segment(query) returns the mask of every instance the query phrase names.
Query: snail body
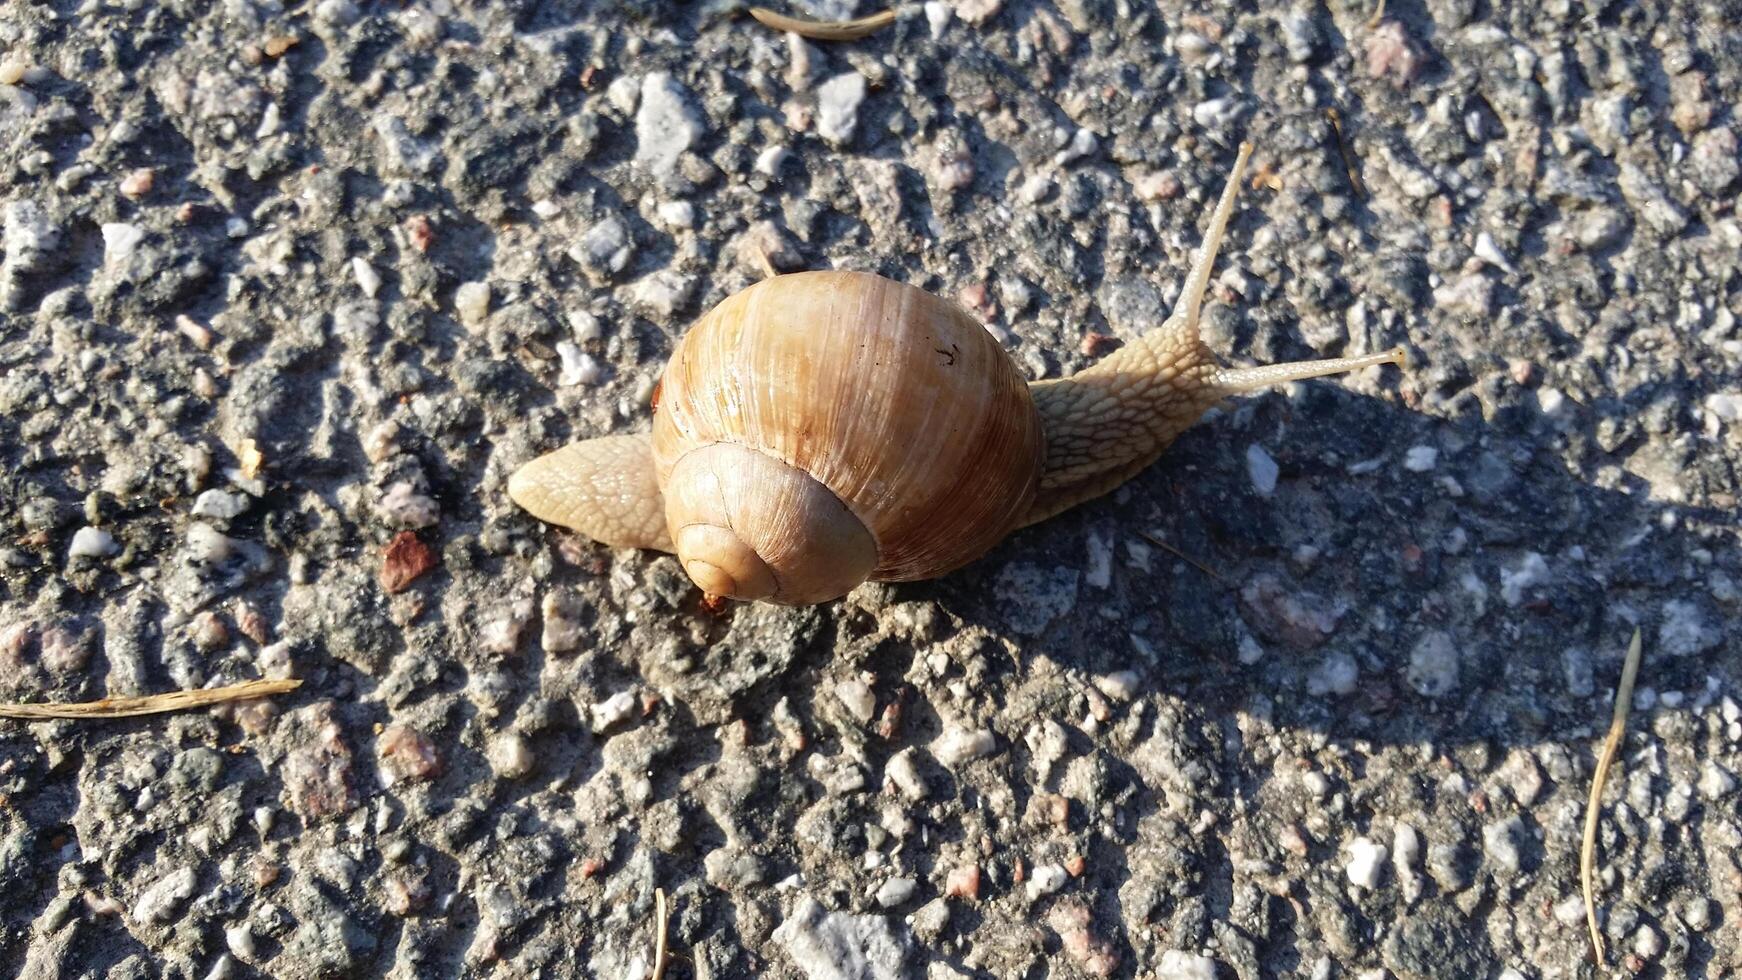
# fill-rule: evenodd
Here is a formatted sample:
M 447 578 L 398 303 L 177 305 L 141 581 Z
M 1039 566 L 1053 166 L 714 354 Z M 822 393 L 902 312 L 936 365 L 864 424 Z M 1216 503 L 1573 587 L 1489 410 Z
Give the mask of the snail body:
M 510 476 L 509 495 L 542 520 L 572 528 L 606 545 L 674 551 L 691 579 L 708 594 L 793 604 L 828 601 L 868 579 L 898 581 L 937 577 L 977 559 L 1010 532 L 1109 491 L 1149 465 L 1181 432 L 1229 394 L 1384 363 L 1402 363 L 1402 352 L 1242 369 L 1224 369 L 1197 335 L 1200 304 L 1250 149 L 1245 145 L 1217 207 L 1177 308 L 1167 321 L 1093 366 L 1068 378 L 1027 384 L 986 329 L 953 304 L 914 287 L 860 272 L 808 272 L 770 278 L 729 297 L 702 317 L 681 339 L 663 376 L 651 436 L 612 436 L 578 442 L 531 461 Z

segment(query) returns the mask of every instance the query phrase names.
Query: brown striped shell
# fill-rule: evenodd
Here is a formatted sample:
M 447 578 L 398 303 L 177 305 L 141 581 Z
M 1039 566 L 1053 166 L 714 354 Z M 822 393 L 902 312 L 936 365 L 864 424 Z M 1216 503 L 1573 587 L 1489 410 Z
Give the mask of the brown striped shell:
M 663 376 L 653 430 L 654 458 L 672 536 L 685 570 L 708 592 L 794 603 L 820 601 L 844 594 L 864 579 L 913 580 L 938 576 L 978 558 L 1022 521 L 1034 498 L 1045 455 L 1041 421 L 1022 376 L 982 326 L 954 305 L 917 288 L 865 273 L 830 271 L 777 276 L 733 295 L 702 317 L 682 338 Z

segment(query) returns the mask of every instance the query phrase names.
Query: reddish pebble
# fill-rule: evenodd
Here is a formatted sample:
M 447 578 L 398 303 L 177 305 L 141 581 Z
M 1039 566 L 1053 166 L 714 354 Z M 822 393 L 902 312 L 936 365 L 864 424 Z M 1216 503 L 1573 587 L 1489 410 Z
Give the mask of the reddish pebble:
M 1068 822 L 1069 802 L 1064 796 L 1054 793 L 1045 793 L 1031 797 L 1025 814 L 1026 822 L 1032 825 L 1043 825 L 1050 824 L 1057 827 L 1065 827 Z
M 1453 222 L 1453 202 L 1447 197 L 1442 195 L 1435 198 L 1430 204 L 1430 212 L 1436 223 L 1443 227 L 1450 227 Z
M 257 644 L 265 645 L 271 642 L 270 629 L 266 618 L 256 606 L 245 600 L 238 602 L 235 616 L 237 627 L 246 636 Z
M 4 665 L 11 670 L 22 669 L 26 652 L 31 639 L 32 629 L 29 623 L 18 623 L 0 630 L 0 665 Z
M 39 656 L 43 666 L 53 673 L 66 674 L 82 671 L 87 665 L 92 654 L 93 638 L 89 632 L 77 632 L 64 627 L 56 626 L 44 631 L 39 640 Z
M 1084 872 L 1086 868 L 1086 860 L 1081 854 L 1075 854 L 1065 861 L 1064 866 L 1067 872 L 1073 877 L 1080 877 Z
M 122 194 L 130 199 L 136 200 L 150 193 L 154 185 L 154 171 L 149 168 L 141 168 L 133 171 L 120 182 L 119 189 Z
M 214 612 L 208 610 L 196 615 L 191 625 L 190 632 L 195 643 L 201 650 L 210 653 L 221 649 L 229 643 L 229 631 L 223 620 Z
M 425 873 L 420 872 L 411 874 L 397 874 L 388 878 L 384 885 L 384 890 L 387 899 L 386 905 L 390 913 L 401 916 L 407 915 L 423 908 L 431 896 L 431 891 Z
M 977 282 L 964 287 L 958 293 L 958 302 L 964 307 L 984 321 L 990 321 L 997 316 L 997 307 L 984 282 Z
M 1424 554 L 1423 550 L 1417 545 L 1412 542 L 1404 545 L 1402 549 L 1402 559 L 1405 570 L 1413 573 L 1421 571 Z
M 898 700 L 887 703 L 877 724 L 877 732 L 880 737 L 886 739 L 893 739 L 899 736 L 903 711 L 901 702 Z
M 330 703 L 298 711 L 299 720 L 314 730 L 313 737 L 286 757 L 281 770 L 281 778 L 290 809 L 306 819 L 314 819 L 346 813 L 359 803 L 352 785 L 352 754 L 343 739 L 339 725 L 331 716 Z
M 433 741 L 417 730 L 404 725 L 393 725 L 384 730 L 379 737 L 376 750 L 388 785 L 401 781 L 429 779 L 439 775 L 442 767 L 439 753 Z
M 407 225 L 412 245 L 421 253 L 426 253 L 433 242 L 434 236 L 432 226 L 426 217 L 420 215 L 412 217 Z
M 1084 691 L 1088 702 L 1090 716 L 1097 722 L 1106 723 L 1112 716 L 1111 708 L 1105 697 L 1099 691 L 1089 688 Z
M 436 553 L 411 531 L 402 531 L 392 539 L 386 549 L 379 580 L 388 593 L 397 593 L 406 589 L 415 580 L 436 566 L 438 561 Z
M 1080 346 L 1081 353 L 1087 357 L 1100 357 L 1123 346 L 1123 342 L 1112 336 L 1105 334 L 1091 331 L 1083 336 Z
M 602 863 L 598 858 L 588 857 L 582 863 L 580 869 L 581 876 L 585 879 L 589 879 L 597 875 L 602 867 Z
M 946 879 L 945 896 L 965 898 L 971 900 L 977 899 L 980 887 L 981 873 L 977 864 L 970 864 L 953 869 L 949 872 Z
M 1414 47 L 1400 22 L 1390 19 L 1366 36 L 1365 50 L 1368 74 L 1377 80 L 1390 74 L 1394 88 L 1405 89 L 1414 79 L 1422 66 L 1422 56 Z
M 1092 917 L 1087 907 L 1079 901 L 1071 900 L 1055 905 L 1048 915 L 1047 923 L 1059 935 L 1066 952 L 1078 961 L 1086 972 L 1093 976 L 1109 976 L 1116 970 L 1120 958 L 1109 942 L 1094 935 L 1090 928 Z
M 263 47 L 264 54 L 269 57 L 277 58 L 300 43 L 300 37 L 293 35 L 277 35 L 268 39 Z

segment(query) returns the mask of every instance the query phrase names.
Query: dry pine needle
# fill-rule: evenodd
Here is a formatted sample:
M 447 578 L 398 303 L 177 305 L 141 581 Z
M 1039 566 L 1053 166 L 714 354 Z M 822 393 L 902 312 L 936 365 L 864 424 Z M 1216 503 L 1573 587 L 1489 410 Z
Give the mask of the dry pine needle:
M 1619 750 L 1624 734 L 1641 656 L 1641 633 L 1636 627 L 1624 662 L 1623 671 L 1617 691 L 1612 722 L 1596 764 L 1587 810 L 1581 851 L 1580 872 L 1586 915 L 1595 961 L 1600 967 L 1604 961 L 1603 944 L 1597 921 L 1594 884 L 1597 832 L 1601 809 L 1601 796 L 1606 777 Z
M 894 10 L 887 10 L 866 17 L 843 21 L 811 21 L 783 15 L 762 7 L 751 7 L 749 12 L 757 21 L 774 30 L 793 33 L 808 39 L 827 41 L 847 41 L 860 39 L 893 23 L 895 19 Z
M 237 701 L 248 700 L 292 691 L 302 684 L 300 679 L 250 681 L 221 687 L 179 691 L 153 695 L 110 697 L 95 701 L 74 703 L 0 704 L 0 718 L 35 719 L 121 718 L 163 713 Z

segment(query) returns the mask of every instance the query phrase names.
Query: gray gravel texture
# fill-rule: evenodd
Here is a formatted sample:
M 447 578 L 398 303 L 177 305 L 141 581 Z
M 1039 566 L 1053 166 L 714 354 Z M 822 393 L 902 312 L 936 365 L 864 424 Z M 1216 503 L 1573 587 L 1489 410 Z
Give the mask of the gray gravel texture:
M 1375 25 L 1371 5 L 982 0 L 902 6 L 896 26 L 848 45 L 797 43 L 722 5 L 8 1 L 0 6 L 0 677 L 9 700 L 74 700 L 283 675 L 306 679 L 292 696 L 215 711 L 119 722 L 0 722 L 0 973 L 9 976 L 651 976 L 656 887 L 669 895 L 670 977 L 1452 977 L 1731 976 L 1742 967 L 1739 469 L 1742 465 L 1742 181 L 1738 177 L 1742 48 L 1736 3 L 1394 0 Z M 1408 347 L 1416 363 L 1230 402 L 1118 493 L 1013 537 L 971 568 L 936 583 L 866 587 L 821 609 L 708 608 L 669 557 L 604 551 L 518 514 L 503 492 L 513 467 L 572 438 L 646 428 L 653 381 L 686 322 L 773 267 L 870 269 L 960 299 L 1034 378 L 1067 374 L 1165 315 L 1241 138 L 1259 144 L 1214 286 L 1206 339 L 1235 364 Z M 1600 828 L 1608 967 L 1590 966 L 1576 880 L 1583 806 L 1625 642 L 1636 625 L 1647 641 L 1640 691 Z M 1336 108 L 1363 188 L 1352 183 L 1325 111 Z M 810 13 L 870 13 L 838 0 Z

